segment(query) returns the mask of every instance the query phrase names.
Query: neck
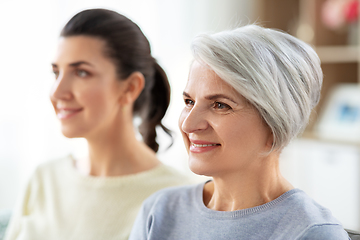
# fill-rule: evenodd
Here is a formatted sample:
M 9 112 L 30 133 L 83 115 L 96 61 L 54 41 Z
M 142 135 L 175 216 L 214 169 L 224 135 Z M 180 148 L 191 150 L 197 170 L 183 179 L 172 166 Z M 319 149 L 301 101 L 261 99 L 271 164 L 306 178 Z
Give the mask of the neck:
M 89 154 L 87 158 L 78 161 L 77 168 L 84 174 L 96 176 L 119 176 L 137 173 L 148 170 L 156 166 L 160 163 L 155 154 L 151 149 L 142 142 L 137 140 L 135 134 L 131 118 L 130 121 L 119 123 L 119 122 L 107 130 L 101 131 L 101 134 L 97 134 L 93 137 L 87 137 L 86 139 L 88 143 Z
M 293 189 L 293 186 L 285 179 L 282 176 L 279 169 L 278 158 L 279 158 L 278 154 L 270 154 L 269 156 L 261 160 L 255 165 L 240 172 L 236 172 L 222 176 L 214 176 L 213 181 L 206 184 L 204 188 L 204 203 L 208 208 L 219 211 L 233 211 L 243 209 L 250 208 L 264 204 L 273 200 L 289 190 Z

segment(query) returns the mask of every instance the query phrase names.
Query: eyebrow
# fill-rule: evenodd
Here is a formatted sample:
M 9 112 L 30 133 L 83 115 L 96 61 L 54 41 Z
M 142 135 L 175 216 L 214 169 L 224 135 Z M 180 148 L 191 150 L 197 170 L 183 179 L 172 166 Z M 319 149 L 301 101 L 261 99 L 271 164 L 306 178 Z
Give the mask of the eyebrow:
M 192 97 L 187 93 L 184 91 L 183 94 L 183 96 L 190 98 Z
M 231 98 L 223 94 L 215 94 L 211 95 L 205 96 L 205 99 L 210 100 L 214 100 L 220 98 L 228 99 L 229 100 L 236 104 L 239 104 Z M 190 98 L 192 97 L 188 94 L 188 93 L 184 91 L 183 94 L 183 96 Z
M 84 61 L 77 61 L 79 62 L 70 63 L 69 66 L 74 67 L 76 67 L 83 64 L 91 66 L 94 66 L 88 62 Z M 58 67 L 57 64 L 54 63 L 50 64 L 54 67 Z

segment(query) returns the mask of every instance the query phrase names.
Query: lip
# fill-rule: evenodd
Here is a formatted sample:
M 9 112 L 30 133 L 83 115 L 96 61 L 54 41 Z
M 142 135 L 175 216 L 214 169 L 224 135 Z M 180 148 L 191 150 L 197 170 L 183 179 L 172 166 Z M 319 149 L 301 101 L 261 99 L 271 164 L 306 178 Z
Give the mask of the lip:
M 56 110 L 57 116 L 60 120 L 63 120 L 68 119 L 76 115 L 82 111 L 84 109 L 80 108 L 64 108 L 62 107 L 58 108 L 57 106 Z
M 222 146 L 218 143 L 205 141 L 199 140 L 188 139 L 190 140 L 190 152 L 195 153 L 202 153 L 210 151 L 216 148 Z

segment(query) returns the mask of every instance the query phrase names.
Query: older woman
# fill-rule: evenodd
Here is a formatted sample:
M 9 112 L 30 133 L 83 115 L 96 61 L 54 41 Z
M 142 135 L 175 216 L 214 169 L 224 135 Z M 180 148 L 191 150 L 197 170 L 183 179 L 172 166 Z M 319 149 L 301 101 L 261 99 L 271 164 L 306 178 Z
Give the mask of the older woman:
M 279 156 L 283 148 L 305 128 L 312 110 L 319 100 L 322 76 L 319 58 L 311 47 L 288 34 L 254 25 L 244 27 L 211 35 L 199 35 L 193 42 L 192 49 L 195 60 L 192 64 L 187 85 L 183 93 L 185 106 L 180 118 L 179 124 L 189 156 L 189 164 L 192 171 L 197 174 L 211 176 L 213 180 L 198 185 L 167 189 L 152 195 L 144 204 L 138 216 L 129 240 L 148 239 L 187 239 L 247 239 L 337 239 L 349 239 L 341 224 L 331 214 L 329 210 L 319 205 L 301 190 L 293 187 L 279 172 Z

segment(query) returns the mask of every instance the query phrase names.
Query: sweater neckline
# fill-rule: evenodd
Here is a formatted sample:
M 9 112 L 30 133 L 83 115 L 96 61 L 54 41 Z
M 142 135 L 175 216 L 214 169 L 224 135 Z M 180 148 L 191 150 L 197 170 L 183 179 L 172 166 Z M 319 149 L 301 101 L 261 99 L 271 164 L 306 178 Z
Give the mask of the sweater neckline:
M 297 188 L 292 189 L 284 193 L 277 198 L 267 203 L 257 206 L 250 208 L 232 211 L 218 211 L 210 209 L 206 207 L 203 201 L 203 195 L 204 187 L 206 183 L 213 180 L 208 180 L 208 181 L 198 184 L 194 190 L 195 192 L 195 204 L 200 213 L 201 214 L 209 218 L 216 219 L 228 219 L 241 218 L 249 215 L 254 214 L 265 211 L 274 207 L 296 193 L 303 193 L 303 191 Z

